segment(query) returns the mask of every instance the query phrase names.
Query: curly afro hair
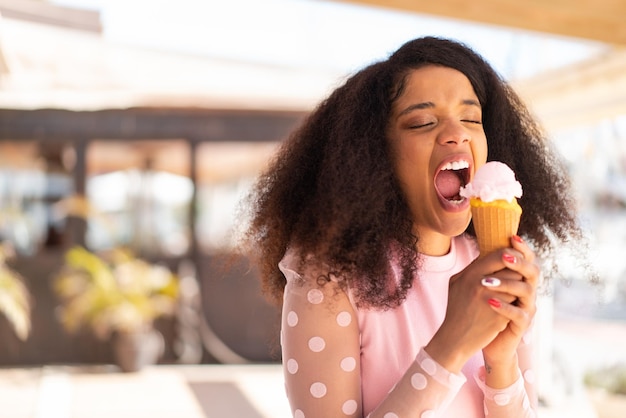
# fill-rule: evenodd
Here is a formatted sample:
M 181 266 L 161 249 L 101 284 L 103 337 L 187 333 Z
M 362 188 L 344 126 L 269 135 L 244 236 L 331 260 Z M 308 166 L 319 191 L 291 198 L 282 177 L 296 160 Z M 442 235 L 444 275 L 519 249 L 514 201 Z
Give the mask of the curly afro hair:
M 332 274 L 339 276 L 343 285 L 351 288 L 361 306 L 388 308 L 400 304 L 419 270 L 419 239 L 412 231 L 411 215 L 394 173 L 386 130 L 393 103 L 402 92 L 407 73 L 427 65 L 439 65 L 459 70 L 469 79 L 482 106 L 483 126 L 488 142 L 488 160 L 502 161 L 513 169 L 524 190 L 520 203 L 524 211 L 519 232 L 535 249 L 539 257 L 548 257 L 558 245 L 579 240 L 582 236 L 566 171 L 526 108 L 515 93 L 480 55 L 461 43 L 434 37 L 424 37 L 407 42 L 387 59 L 370 65 L 350 77 L 316 108 L 281 146 L 268 168 L 259 178 L 247 200 L 251 218 L 245 237 L 248 251 L 258 260 L 264 293 L 277 303 L 281 303 L 285 280 L 277 265 L 289 247 L 296 248 L 300 255 L 312 254 L 327 267 L 326 279 Z M 389 260 L 392 249 L 399 258 L 402 280 L 393 282 Z M 471 223 L 466 233 L 474 235 Z

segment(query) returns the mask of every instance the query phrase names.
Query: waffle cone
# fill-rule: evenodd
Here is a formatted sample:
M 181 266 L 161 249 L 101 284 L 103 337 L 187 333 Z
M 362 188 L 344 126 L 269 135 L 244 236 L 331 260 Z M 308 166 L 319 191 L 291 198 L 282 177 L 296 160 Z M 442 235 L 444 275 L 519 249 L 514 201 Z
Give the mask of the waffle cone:
M 503 248 L 510 247 L 510 238 L 517 233 L 521 216 L 522 210 L 516 200 L 511 202 L 500 200 L 486 203 L 476 199 L 471 199 L 472 220 L 477 239 L 478 244 L 481 257 L 493 251 Z

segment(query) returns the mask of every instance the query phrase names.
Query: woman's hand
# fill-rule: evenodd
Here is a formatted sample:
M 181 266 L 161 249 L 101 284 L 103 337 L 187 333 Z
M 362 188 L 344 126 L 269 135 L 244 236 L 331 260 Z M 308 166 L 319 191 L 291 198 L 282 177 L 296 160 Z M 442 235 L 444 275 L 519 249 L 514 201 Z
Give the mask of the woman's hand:
M 479 350 L 484 349 L 483 353 L 494 361 L 499 362 L 514 356 L 515 350 L 534 313 L 534 294 L 539 272 L 534 263 L 534 253 L 517 237 L 512 249 L 501 250 L 475 260 L 462 271 L 450 279 L 448 301 L 445 319 L 433 338 L 425 348 L 427 353 L 451 372 L 458 372 L 469 358 Z M 484 286 L 481 282 L 485 277 L 498 279 L 500 286 L 494 287 Z M 505 350 L 501 354 L 498 350 Z
M 535 261 L 535 255 L 532 251 L 519 237 L 515 236 L 511 239 L 512 249 L 501 250 L 501 257 L 507 270 L 495 273 L 492 277 L 497 278 L 496 285 L 489 287 L 490 293 L 491 308 L 503 317 L 509 320 L 507 326 L 487 345 L 482 349 L 488 374 L 498 368 L 510 369 L 516 361 L 516 351 L 524 335 L 529 329 L 536 311 L 536 291 L 540 276 L 540 270 Z M 489 386 L 505 386 L 507 382 L 503 383 Z M 506 272 L 507 276 L 500 274 Z

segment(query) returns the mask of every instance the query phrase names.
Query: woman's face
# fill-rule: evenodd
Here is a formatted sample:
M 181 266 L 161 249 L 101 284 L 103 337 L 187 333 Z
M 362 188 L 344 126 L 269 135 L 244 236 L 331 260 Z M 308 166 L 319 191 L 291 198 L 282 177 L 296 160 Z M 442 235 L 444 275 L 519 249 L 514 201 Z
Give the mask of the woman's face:
M 391 147 L 395 171 L 412 212 L 415 231 L 419 238 L 419 252 L 431 255 L 442 255 L 448 252 L 451 238 L 460 234 L 466 229 L 471 218 L 468 200 L 459 196 L 459 189 L 470 181 L 476 169 L 487 161 L 487 140 L 483 129 L 481 106 L 468 78 L 459 71 L 446 67 L 430 65 L 411 71 L 407 77 L 402 95 L 394 102 L 387 132 Z

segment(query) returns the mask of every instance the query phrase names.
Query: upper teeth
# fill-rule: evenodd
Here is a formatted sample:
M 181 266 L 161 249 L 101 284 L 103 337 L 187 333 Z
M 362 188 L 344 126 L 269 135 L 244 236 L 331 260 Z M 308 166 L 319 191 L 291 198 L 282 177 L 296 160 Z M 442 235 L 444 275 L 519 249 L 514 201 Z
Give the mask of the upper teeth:
M 442 170 L 459 170 L 467 168 L 469 168 L 469 162 L 467 161 L 455 161 L 453 162 L 449 162 L 442 167 Z

